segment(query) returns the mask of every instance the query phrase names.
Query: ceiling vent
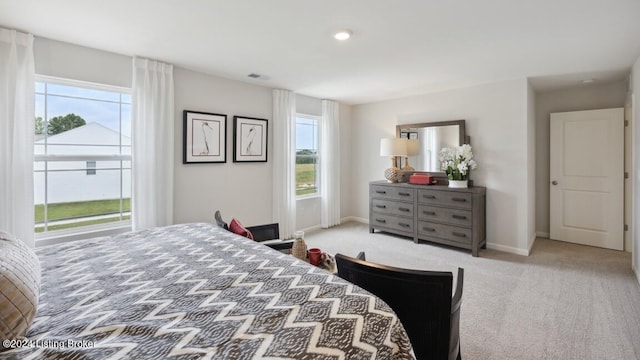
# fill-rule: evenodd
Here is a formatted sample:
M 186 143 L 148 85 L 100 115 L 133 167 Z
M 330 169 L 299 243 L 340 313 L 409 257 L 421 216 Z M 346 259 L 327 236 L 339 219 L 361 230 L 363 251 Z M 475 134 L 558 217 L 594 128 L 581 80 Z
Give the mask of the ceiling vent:
M 265 81 L 270 79 L 270 77 L 263 75 L 255 73 L 251 73 L 247 75 L 250 78 L 254 79 L 265 80 Z

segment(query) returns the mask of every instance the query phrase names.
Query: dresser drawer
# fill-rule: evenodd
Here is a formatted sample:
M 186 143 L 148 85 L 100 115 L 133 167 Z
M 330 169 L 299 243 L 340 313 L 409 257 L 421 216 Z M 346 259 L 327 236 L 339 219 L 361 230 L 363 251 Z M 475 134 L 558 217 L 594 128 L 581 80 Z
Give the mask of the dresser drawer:
M 424 221 L 418 221 L 418 237 L 423 236 L 433 237 L 467 244 L 471 244 L 472 240 L 472 233 L 471 229 Z
M 450 208 L 446 208 L 427 205 L 418 205 L 418 219 L 427 221 L 444 223 L 463 226 L 472 226 L 472 211 L 468 210 Z
M 372 208 L 373 212 L 385 214 L 389 214 L 403 216 L 412 218 L 414 213 L 414 205 L 412 204 L 397 201 L 377 199 L 372 199 Z
M 421 204 L 427 204 L 448 206 L 466 209 L 471 209 L 472 205 L 472 194 L 468 193 L 453 191 L 442 191 L 427 189 L 420 189 L 418 192 L 418 202 Z
M 371 196 L 375 198 L 384 199 L 395 200 L 399 200 L 413 202 L 415 198 L 416 194 L 416 189 L 408 189 L 400 187 L 395 186 L 373 185 L 371 187 Z
M 414 223 L 413 219 L 399 217 L 397 216 L 381 214 L 375 213 L 371 215 L 370 222 L 370 226 L 375 227 L 373 228 L 383 227 L 407 233 L 413 233 L 414 229 Z

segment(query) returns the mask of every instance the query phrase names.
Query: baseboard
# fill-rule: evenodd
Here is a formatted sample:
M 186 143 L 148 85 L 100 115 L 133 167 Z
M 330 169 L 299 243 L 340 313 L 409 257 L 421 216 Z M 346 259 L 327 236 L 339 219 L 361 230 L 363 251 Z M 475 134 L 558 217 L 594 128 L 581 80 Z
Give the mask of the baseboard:
M 349 216 L 341 219 L 341 223 L 350 222 L 357 222 L 365 224 L 369 224 L 369 220 L 367 219 L 353 216 Z
M 537 233 L 533 233 L 535 234 L 532 234 L 529 240 L 528 249 L 527 253 L 528 252 L 527 256 L 531 254 L 531 251 L 534 245 L 535 241 L 538 236 L 537 237 Z
M 550 234 L 546 232 L 536 232 L 536 236 L 542 238 L 550 238 Z
M 530 252 L 529 250 L 502 245 L 499 244 L 487 243 L 487 248 L 490 249 L 511 253 L 524 256 L 529 256 Z
M 321 225 L 316 225 L 302 229 L 302 231 L 307 232 L 311 232 L 316 231 L 322 229 Z

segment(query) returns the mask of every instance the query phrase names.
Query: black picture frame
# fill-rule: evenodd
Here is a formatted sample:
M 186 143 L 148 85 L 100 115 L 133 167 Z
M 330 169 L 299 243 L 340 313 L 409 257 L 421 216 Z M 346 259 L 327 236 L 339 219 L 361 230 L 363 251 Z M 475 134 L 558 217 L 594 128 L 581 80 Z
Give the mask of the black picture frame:
M 226 163 L 226 159 L 227 147 L 226 143 L 227 137 L 227 115 L 222 114 L 185 110 L 183 112 L 183 164 L 200 163 Z
M 266 119 L 241 116 L 234 116 L 234 128 L 233 135 L 234 139 L 233 150 L 233 162 L 267 162 L 268 140 L 268 120 Z

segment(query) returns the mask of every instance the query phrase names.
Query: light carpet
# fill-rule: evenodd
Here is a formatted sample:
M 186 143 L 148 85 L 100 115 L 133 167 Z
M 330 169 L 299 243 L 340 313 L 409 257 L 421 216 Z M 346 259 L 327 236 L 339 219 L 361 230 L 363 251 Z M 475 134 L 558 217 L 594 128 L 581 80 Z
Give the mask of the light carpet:
M 415 244 L 410 239 L 379 232 L 370 235 L 367 224 L 347 223 L 336 227 L 306 233 L 305 240 L 309 247 L 318 247 L 333 254 L 338 253 L 354 256 L 360 251 L 366 251 L 367 260 L 394 266 L 425 270 L 456 271 L 459 266 L 465 269 L 460 335 L 463 359 L 595 359 L 640 359 L 640 286 L 631 269 L 631 255 L 627 253 L 538 238 L 529 257 L 487 249 L 481 250 L 480 257 L 474 258 L 468 251 L 426 243 Z

